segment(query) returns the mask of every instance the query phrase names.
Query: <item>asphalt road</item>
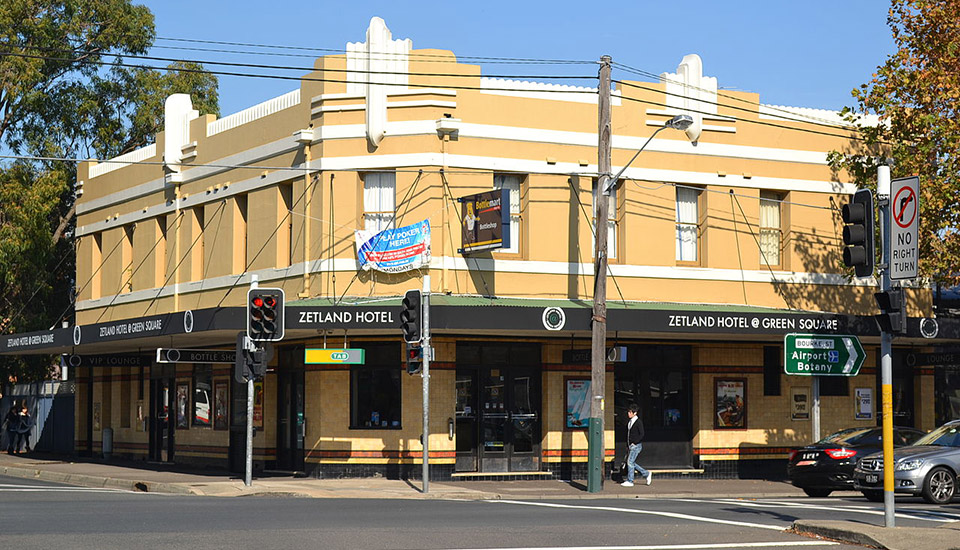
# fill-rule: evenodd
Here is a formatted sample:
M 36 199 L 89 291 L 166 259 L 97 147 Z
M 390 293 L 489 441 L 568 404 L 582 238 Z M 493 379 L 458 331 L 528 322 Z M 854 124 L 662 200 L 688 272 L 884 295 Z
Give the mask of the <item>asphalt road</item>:
M 4 526 L 2 540 L 7 548 L 62 548 L 81 549 L 128 548 L 201 549 L 205 548 L 448 549 L 538 548 L 542 549 L 605 548 L 629 549 L 712 548 L 854 548 L 783 532 L 796 519 L 846 519 L 883 524 L 883 505 L 865 502 L 862 498 L 793 499 L 646 499 L 626 500 L 502 501 L 301 499 L 272 497 L 215 498 L 84 488 L 0 476 L 0 515 Z M 937 526 L 943 521 L 960 520 L 960 506 L 935 507 L 916 502 L 898 503 L 898 526 Z

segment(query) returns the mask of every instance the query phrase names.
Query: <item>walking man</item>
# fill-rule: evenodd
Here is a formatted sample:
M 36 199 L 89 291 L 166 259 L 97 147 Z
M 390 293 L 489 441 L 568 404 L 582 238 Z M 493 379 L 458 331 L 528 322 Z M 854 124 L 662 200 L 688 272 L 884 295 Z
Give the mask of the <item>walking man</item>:
M 652 473 L 635 463 L 642 448 L 641 442 L 644 436 L 644 430 L 643 425 L 638 416 L 639 406 L 635 403 L 631 403 L 628 407 L 627 413 L 628 419 L 627 427 L 628 435 L 627 440 L 629 448 L 628 456 L 626 461 L 627 475 L 627 480 L 620 484 L 625 487 L 634 487 L 634 482 L 635 472 L 638 472 L 645 480 L 646 485 L 650 485 L 652 481 Z

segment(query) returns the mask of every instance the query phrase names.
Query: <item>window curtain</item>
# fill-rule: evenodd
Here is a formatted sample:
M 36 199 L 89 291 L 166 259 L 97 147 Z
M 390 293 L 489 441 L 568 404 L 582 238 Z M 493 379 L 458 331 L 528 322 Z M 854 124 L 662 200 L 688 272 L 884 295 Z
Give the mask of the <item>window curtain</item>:
M 395 215 L 395 173 L 367 173 L 364 178 L 364 229 L 370 231 L 380 231 L 392 227 Z
M 698 223 L 699 213 L 698 204 L 699 190 L 696 189 L 677 187 L 677 228 L 676 257 L 677 261 L 698 261 Z
M 494 189 L 500 190 L 505 189 L 509 190 L 510 196 L 510 248 L 505 247 L 500 250 L 503 252 L 515 253 L 519 252 L 520 226 L 520 194 L 521 176 L 517 175 L 494 175 Z
M 607 254 L 608 258 L 617 258 L 617 229 L 616 225 L 617 213 L 617 195 L 619 187 L 612 190 L 608 198 L 609 202 L 608 208 L 607 235 Z M 591 240 L 591 245 L 594 251 L 596 247 L 595 234 L 598 197 L 598 186 L 596 181 L 593 182 L 593 198 L 592 217 L 594 225 L 594 230 Z
M 761 261 L 768 265 L 780 265 L 781 231 L 781 218 L 779 197 L 773 194 L 761 193 L 760 202 L 760 239 Z

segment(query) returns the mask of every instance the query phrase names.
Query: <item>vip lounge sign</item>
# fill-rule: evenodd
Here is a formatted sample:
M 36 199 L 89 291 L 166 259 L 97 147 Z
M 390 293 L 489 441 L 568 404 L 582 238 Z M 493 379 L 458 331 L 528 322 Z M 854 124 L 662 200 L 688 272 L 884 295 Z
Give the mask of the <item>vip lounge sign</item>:
M 508 188 L 462 197 L 457 199 L 461 204 L 462 248 L 458 251 L 463 254 L 485 250 L 510 247 L 510 218 L 509 213 L 510 197 Z
M 856 376 L 865 360 L 865 353 L 857 337 L 850 335 L 795 334 L 785 335 L 784 346 L 785 358 L 784 367 L 787 375 L 822 376 Z

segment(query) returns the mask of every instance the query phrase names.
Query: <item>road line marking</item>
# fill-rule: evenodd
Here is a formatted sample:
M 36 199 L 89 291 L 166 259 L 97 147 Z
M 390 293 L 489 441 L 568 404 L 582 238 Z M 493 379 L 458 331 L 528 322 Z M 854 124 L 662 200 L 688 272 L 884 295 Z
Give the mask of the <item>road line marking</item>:
M 607 507 L 596 507 L 536 502 L 532 502 L 509 500 L 493 500 L 488 502 L 559 508 L 600 511 L 608 511 L 646 515 L 652 515 L 686 520 L 756 528 L 769 530 L 784 531 L 787 527 L 719 519 L 678 513 L 647 510 L 641 510 L 625 508 Z
M 857 506 L 846 507 L 834 506 L 823 506 L 819 504 L 775 501 L 758 501 L 734 499 L 715 499 L 711 500 L 693 499 L 675 499 L 690 502 L 696 502 L 711 503 L 724 502 L 744 507 L 763 508 L 779 507 L 790 508 L 815 509 L 821 511 L 855 512 L 871 515 L 884 515 L 884 511 L 873 508 Z M 902 509 L 895 510 L 895 515 L 907 519 L 913 519 L 937 522 L 950 522 L 960 520 L 960 515 L 931 510 L 913 509 Z
M 729 543 L 691 544 L 663 545 L 623 546 L 587 546 L 565 547 L 533 547 L 470 549 L 457 549 L 461 550 L 704 550 L 734 548 L 768 548 L 834 546 L 840 543 L 825 541 L 782 541 L 778 542 Z

